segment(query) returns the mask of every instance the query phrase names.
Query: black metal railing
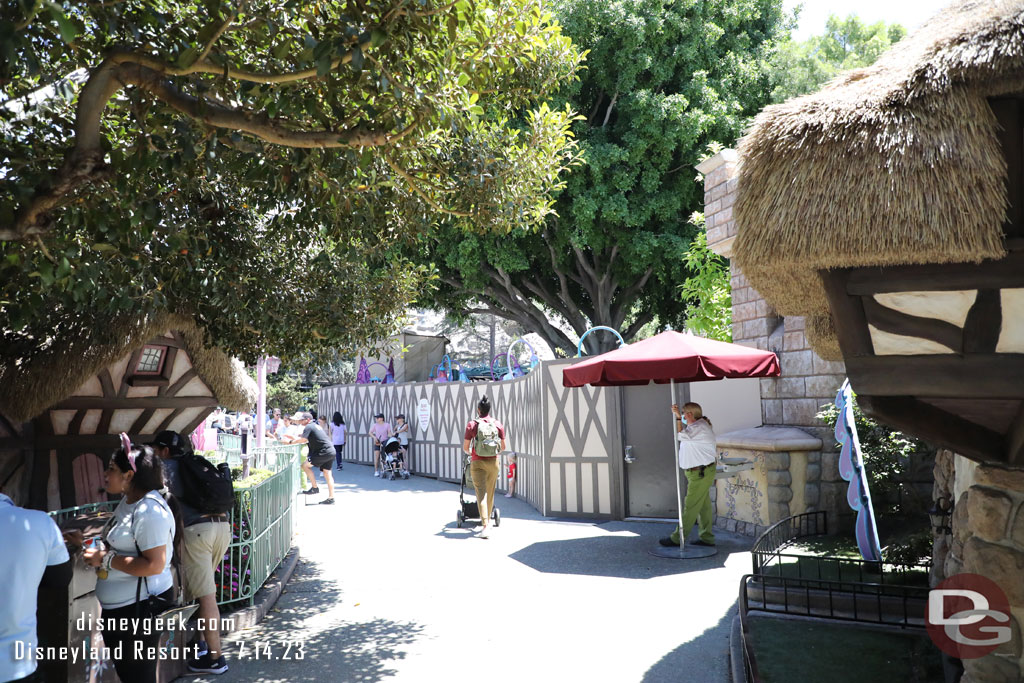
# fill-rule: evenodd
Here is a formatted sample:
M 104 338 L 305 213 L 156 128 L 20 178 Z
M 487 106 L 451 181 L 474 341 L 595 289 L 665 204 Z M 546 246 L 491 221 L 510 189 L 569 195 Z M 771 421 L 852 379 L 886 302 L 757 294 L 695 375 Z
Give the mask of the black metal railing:
M 909 566 L 870 561 L 860 558 L 789 552 L 783 552 L 801 538 L 826 535 L 828 527 L 826 511 L 818 511 L 789 517 L 768 528 L 756 541 L 751 552 L 754 575 L 825 581 L 902 584 L 912 582 L 915 576 L 925 584 L 930 563 L 923 563 Z
M 749 612 L 753 612 L 833 619 L 838 621 L 857 622 L 906 629 L 924 628 L 924 613 L 928 592 L 927 588 L 894 585 L 804 580 L 779 577 L 746 575 L 741 578 L 739 608 L 741 637 L 747 683 L 760 683 L 761 680 L 750 632 Z
M 783 577 L 746 575 L 741 584 L 740 598 L 741 612 L 757 611 L 908 628 L 924 628 L 924 613 L 929 591 L 927 587 L 805 579 Z

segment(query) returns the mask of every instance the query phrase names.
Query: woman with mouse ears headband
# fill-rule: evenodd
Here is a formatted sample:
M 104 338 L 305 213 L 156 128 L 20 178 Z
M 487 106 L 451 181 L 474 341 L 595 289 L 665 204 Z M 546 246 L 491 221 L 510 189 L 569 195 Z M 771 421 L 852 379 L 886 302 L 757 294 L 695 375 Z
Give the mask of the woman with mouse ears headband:
M 86 564 L 97 568 L 96 594 L 103 609 L 103 641 L 114 655 L 114 665 L 120 680 L 144 683 L 155 683 L 158 659 L 154 653 L 162 630 L 145 621 L 161 611 L 162 607 L 175 602 L 170 562 L 179 556 L 174 544 L 183 537 L 177 502 L 168 494 L 160 493 L 166 489 L 161 461 L 149 446 L 132 444 L 127 435 L 121 433 L 121 447 L 112 454 L 105 473 L 106 491 L 111 494 L 124 494 L 103 534 L 103 547 L 86 548 L 83 556 Z

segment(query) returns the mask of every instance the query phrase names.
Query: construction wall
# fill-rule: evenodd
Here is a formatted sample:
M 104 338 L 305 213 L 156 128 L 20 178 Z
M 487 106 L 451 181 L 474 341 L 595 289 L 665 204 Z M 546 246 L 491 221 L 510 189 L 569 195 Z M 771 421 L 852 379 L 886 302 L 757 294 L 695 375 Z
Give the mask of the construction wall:
M 413 433 L 410 463 L 413 473 L 455 482 L 461 479 L 463 460 L 461 451 L 466 423 L 476 415 L 476 405 L 485 394 L 492 403 L 492 414 L 507 427 L 508 449 L 518 454 L 516 495 L 548 516 L 588 516 L 610 518 L 621 517 L 620 461 L 621 447 L 617 389 L 589 387 L 571 389 L 562 387 L 561 369 L 574 361 L 550 361 L 523 377 L 503 382 L 445 383 L 424 382 L 387 385 L 338 385 L 321 389 L 318 406 L 324 415 L 340 411 L 349 429 L 345 453 L 347 460 L 372 465 L 372 439 L 367 435 L 375 413 L 382 411 L 393 424 L 395 414 L 405 413 Z M 429 410 L 427 424 L 421 425 L 419 417 L 420 400 L 425 400 Z M 506 467 L 502 467 L 499 489 L 506 490 Z

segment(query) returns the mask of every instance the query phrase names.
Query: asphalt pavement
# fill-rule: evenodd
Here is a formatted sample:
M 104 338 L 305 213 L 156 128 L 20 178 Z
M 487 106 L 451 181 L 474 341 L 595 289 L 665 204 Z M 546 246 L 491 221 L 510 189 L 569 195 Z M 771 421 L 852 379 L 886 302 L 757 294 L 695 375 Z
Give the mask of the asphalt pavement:
M 400 682 L 431 683 L 435 681 L 651 683 L 675 682 L 722 683 L 729 682 L 728 641 L 741 575 L 750 571 L 749 538 L 717 531 L 719 554 L 700 560 L 663 559 L 647 554 L 672 527 L 664 523 L 571 521 L 544 518 L 525 502 L 498 496 L 502 524 L 486 539 L 477 537 L 471 528 L 457 528 L 458 486 L 421 477 L 392 481 L 374 478 L 368 466 L 347 464 L 337 477 L 336 505 L 305 505 L 304 495 L 296 501 L 296 542 L 302 559 L 279 602 L 262 623 L 225 639 L 230 670 L 224 675 L 179 680 Z M 326 498 L 324 484 L 310 503 Z

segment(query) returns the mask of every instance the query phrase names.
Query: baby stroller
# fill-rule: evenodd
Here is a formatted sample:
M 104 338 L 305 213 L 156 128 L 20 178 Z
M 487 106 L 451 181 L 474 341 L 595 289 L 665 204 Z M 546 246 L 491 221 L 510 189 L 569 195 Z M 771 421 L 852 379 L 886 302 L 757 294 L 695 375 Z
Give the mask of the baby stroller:
M 404 479 L 408 479 L 410 475 L 405 466 L 403 453 L 398 438 L 393 436 L 388 439 L 381 447 L 381 456 L 382 476 L 386 475 L 389 480 L 393 480 L 398 476 Z
M 471 488 L 473 484 L 470 472 L 471 455 L 466 454 L 464 459 L 460 490 L 460 508 L 457 512 L 457 526 L 461 529 L 466 521 L 480 520 L 479 506 L 477 500 L 465 501 L 465 491 L 468 484 Z M 493 506 L 491 513 L 491 517 L 494 527 L 500 526 L 500 511 L 497 506 Z

